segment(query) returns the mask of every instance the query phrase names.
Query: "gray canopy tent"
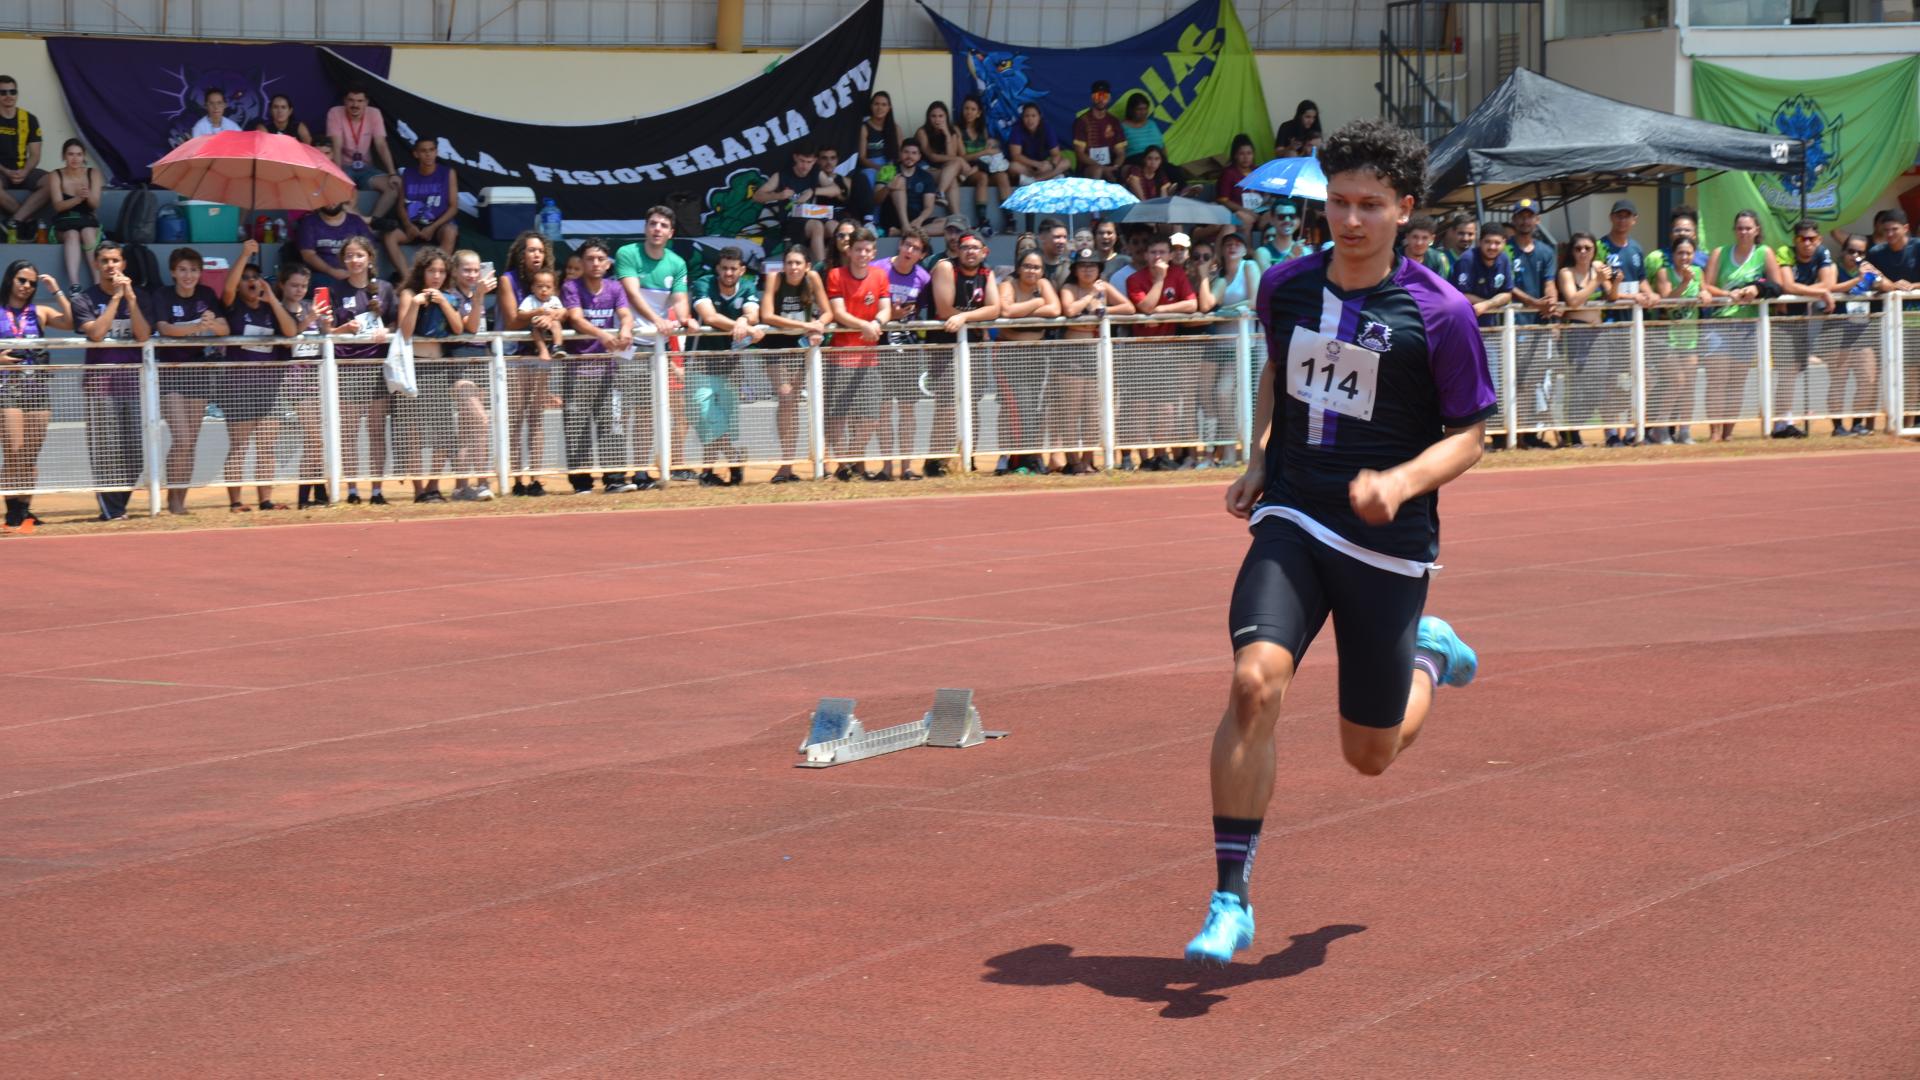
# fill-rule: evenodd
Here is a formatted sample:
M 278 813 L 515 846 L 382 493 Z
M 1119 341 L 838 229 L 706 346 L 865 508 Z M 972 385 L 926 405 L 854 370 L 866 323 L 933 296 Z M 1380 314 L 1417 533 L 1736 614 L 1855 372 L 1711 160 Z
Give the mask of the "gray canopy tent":
M 1652 183 L 1693 170 L 1795 173 L 1805 170 L 1805 145 L 1798 140 L 1734 128 L 1633 105 L 1581 90 L 1523 68 L 1514 72 L 1464 120 L 1431 148 L 1427 206 L 1476 206 L 1484 217 L 1484 202 L 1529 195 L 1543 204 L 1543 212 L 1587 195 Z

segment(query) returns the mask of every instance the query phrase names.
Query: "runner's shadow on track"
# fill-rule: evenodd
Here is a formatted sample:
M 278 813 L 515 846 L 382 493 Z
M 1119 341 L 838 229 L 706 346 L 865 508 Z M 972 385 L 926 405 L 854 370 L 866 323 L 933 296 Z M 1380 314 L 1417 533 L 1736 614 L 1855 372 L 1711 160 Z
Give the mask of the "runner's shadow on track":
M 1366 930 L 1366 926 L 1334 923 L 1307 934 L 1290 935 L 1290 945 L 1254 964 L 1237 963 L 1224 968 L 1195 965 L 1177 957 L 1073 955 L 1073 946 L 1054 943 L 1030 946 L 990 958 L 985 962 L 992 970 L 982 976 L 983 981 L 1008 985 L 1053 986 L 1080 983 L 1111 996 L 1151 1003 L 1165 1002 L 1161 1017 L 1190 1018 L 1205 1015 L 1213 1005 L 1229 1000 L 1220 992 L 1238 986 L 1299 975 L 1325 963 L 1330 942 Z

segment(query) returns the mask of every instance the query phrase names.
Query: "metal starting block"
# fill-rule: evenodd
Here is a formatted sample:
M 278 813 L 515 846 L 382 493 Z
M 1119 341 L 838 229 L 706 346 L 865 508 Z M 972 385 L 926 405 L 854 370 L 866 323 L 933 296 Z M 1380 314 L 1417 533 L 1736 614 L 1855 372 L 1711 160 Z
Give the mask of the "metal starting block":
M 806 758 L 797 767 L 823 768 L 919 746 L 966 747 L 1006 736 L 1008 731 L 984 731 L 971 689 L 939 689 L 932 707 L 919 720 L 868 732 L 854 713 L 855 701 L 849 698 L 821 698 L 810 720 L 809 731 L 798 752 Z

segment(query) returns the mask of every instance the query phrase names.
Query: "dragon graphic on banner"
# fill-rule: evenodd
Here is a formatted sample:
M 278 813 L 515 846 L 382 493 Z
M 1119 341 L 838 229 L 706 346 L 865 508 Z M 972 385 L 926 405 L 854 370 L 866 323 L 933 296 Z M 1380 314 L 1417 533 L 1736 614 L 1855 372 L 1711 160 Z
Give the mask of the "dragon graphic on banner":
M 1123 41 L 1093 49 L 1028 47 L 985 39 L 940 16 L 922 1 L 922 6 L 943 35 L 952 54 L 955 101 L 977 93 L 985 107 L 990 134 L 1005 143 L 1024 106 L 1037 104 L 1049 129 L 1064 143 L 1077 117 L 1087 107 L 1090 85 L 1104 79 L 1114 87 L 1114 112 L 1124 115 L 1125 103 L 1137 93 L 1152 103 L 1152 118 L 1163 127 L 1168 157 L 1177 164 L 1225 157 L 1236 134 L 1247 134 L 1263 149 L 1272 128 L 1254 55 L 1231 0 L 1199 0 L 1160 24 Z

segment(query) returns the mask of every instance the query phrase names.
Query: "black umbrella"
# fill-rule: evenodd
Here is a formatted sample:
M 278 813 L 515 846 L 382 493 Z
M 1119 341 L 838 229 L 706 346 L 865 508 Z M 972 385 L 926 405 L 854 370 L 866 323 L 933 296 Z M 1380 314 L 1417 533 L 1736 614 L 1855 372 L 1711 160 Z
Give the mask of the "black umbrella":
M 1145 200 L 1108 213 L 1107 218 L 1118 222 L 1131 223 L 1206 225 L 1235 225 L 1238 219 L 1231 211 L 1221 205 L 1184 197 L 1174 196 Z

